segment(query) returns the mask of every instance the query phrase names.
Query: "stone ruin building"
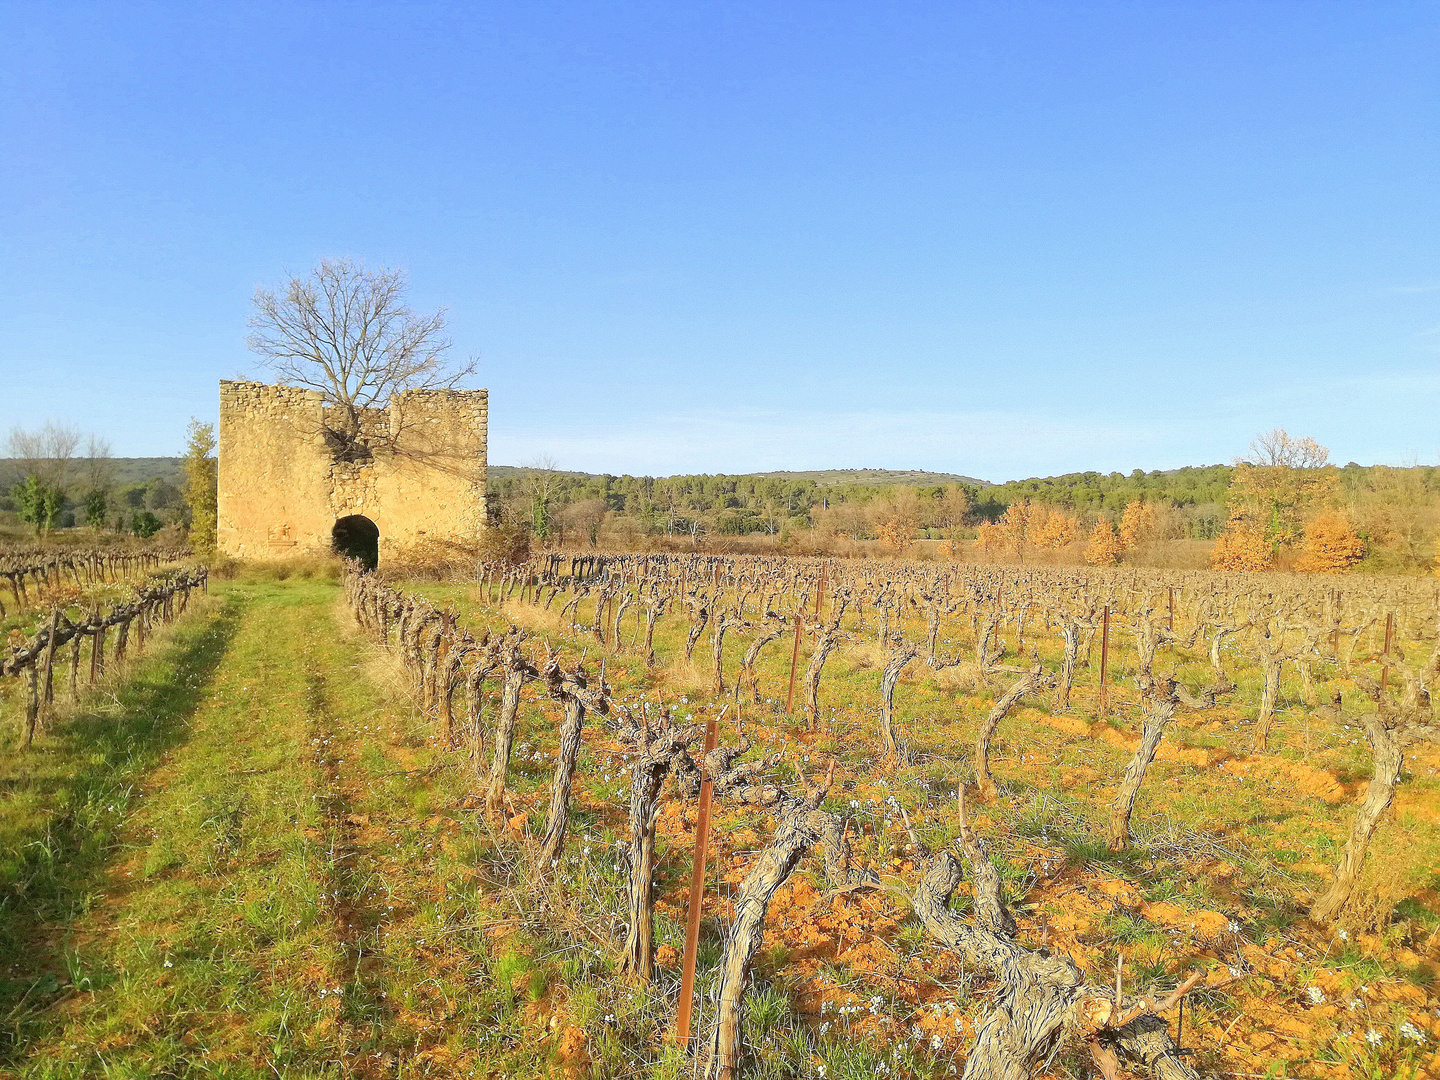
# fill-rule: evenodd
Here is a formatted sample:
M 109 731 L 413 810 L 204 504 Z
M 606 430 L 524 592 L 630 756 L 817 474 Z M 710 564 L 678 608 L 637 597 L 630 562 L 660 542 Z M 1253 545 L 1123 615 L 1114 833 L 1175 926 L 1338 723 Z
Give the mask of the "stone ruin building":
M 370 449 L 360 454 L 339 448 L 330 430 L 336 426 L 318 390 L 223 379 L 220 384 L 217 547 L 225 554 L 252 559 L 281 559 L 293 554 L 337 551 L 360 558 L 370 566 L 416 543 L 431 540 L 473 543 L 485 528 L 488 391 L 412 390 L 394 394 L 388 408 L 366 410 L 362 417 L 362 440 Z

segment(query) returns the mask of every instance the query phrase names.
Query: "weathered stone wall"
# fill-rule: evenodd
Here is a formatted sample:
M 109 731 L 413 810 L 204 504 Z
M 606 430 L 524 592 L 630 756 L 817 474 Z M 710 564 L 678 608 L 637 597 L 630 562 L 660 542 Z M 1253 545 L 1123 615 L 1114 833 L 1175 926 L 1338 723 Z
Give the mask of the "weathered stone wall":
M 371 519 L 379 529 L 381 560 L 424 538 L 473 542 L 484 528 L 488 407 L 488 391 L 407 391 L 395 396 L 388 410 L 372 410 L 363 421 L 381 444 L 372 459 L 361 462 L 336 462 L 323 434 L 326 409 L 317 391 L 242 381 L 221 381 L 218 464 L 218 548 L 226 554 L 249 558 L 281 558 L 293 553 L 328 551 L 336 520 L 356 513 Z

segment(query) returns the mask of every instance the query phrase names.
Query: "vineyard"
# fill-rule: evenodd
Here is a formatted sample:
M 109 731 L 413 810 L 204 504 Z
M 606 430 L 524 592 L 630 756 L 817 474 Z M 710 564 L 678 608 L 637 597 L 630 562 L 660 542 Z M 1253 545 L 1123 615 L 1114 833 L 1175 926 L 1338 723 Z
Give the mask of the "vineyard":
M 556 554 L 445 577 L 414 567 L 297 578 L 253 570 L 222 582 L 176 566 L 59 567 L 33 552 L 0 566 L 14 584 L 5 670 L 6 788 L 21 793 L 5 822 L 6 1065 L 22 1076 L 155 1075 L 1159 1076 L 1429 1076 L 1439 1069 L 1440 724 L 1430 694 L 1440 678 L 1440 590 L 1416 580 L 681 555 Z M 155 644 L 148 658 L 126 657 L 131 624 Z M 69 665 L 68 713 L 54 699 L 55 664 Z M 88 680 L 77 679 L 84 637 L 92 653 Z

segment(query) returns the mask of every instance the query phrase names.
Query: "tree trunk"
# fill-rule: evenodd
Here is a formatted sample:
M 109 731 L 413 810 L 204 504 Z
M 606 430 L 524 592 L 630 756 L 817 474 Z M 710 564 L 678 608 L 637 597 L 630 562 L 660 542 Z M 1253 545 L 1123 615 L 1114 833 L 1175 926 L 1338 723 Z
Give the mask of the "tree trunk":
M 614 645 L 617 651 L 623 648 L 623 641 L 621 630 L 622 620 L 626 611 L 633 601 L 633 595 L 627 591 L 622 596 L 619 602 L 616 606 L 612 624 Z
M 117 667 L 123 663 L 126 656 L 130 619 L 126 618 L 120 622 L 115 647 L 113 651 L 113 660 Z
M 1331 886 L 1310 908 L 1309 917 L 1318 924 L 1336 918 L 1347 902 L 1364 863 L 1371 838 L 1382 816 L 1391 804 L 1403 764 L 1403 750 L 1399 736 L 1387 727 L 1378 715 L 1370 714 L 1360 718 L 1372 748 L 1373 764 L 1372 778 L 1357 813 L 1343 853 L 1336 868 Z
M 684 649 L 684 658 L 687 663 L 691 661 L 694 649 L 709 620 L 710 614 L 708 608 L 702 605 L 695 608 L 692 617 L 692 625 L 687 637 Z
M 647 660 L 647 665 L 652 666 L 656 665 L 657 658 L 653 648 L 653 638 L 656 624 L 664 609 L 663 600 L 647 605 L 644 650 Z
M 466 681 L 467 692 L 466 701 L 467 720 L 471 745 L 471 759 L 477 782 L 481 778 L 483 755 L 483 692 L 484 684 L 490 672 L 487 667 L 480 667 L 470 673 Z
M 820 682 L 822 671 L 828 657 L 838 643 L 838 634 L 828 628 L 822 628 L 817 637 L 816 646 L 805 671 L 803 681 L 806 697 L 806 706 L 810 730 L 815 730 L 819 721 L 818 687 Z
M 716 697 L 723 695 L 726 689 L 723 679 L 723 646 L 724 638 L 728 630 L 735 627 L 746 625 L 736 612 L 735 618 L 722 614 L 716 617 L 712 637 L 713 680 L 712 691 Z
M 943 946 L 960 955 L 968 967 L 993 976 L 998 983 L 992 1008 L 980 1021 L 975 1042 L 967 1054 L 962 1080 L 1026 1080 L 1052 1060 L 1069 1028 L 1079 1028 L 1093 1040 L 1102 1035 L 1131 1060 L 1148 1066 L 1160 1080 L 1199 1080 L 1199 1076 L 1176 1052 L 1163 1019 L 1151 1012 L 1152 1002 L 1117 1001 L 1113 990 L 1087 987 L 1079 970 L 1067 956 L 1027 950 L 1014 941 L 1016 927 L 999 892 L 999 879 L 981 842 L 964 822 L 962 809 L 961 849 L 972 870 L 976 925 L 967 924 L 950 907 L 950 899 L 962 876 L 959 860 L 948 850 L 937 856 L 917 886 L 911 903 L 926 930 Z M 1128 1023 L 1112 1026 L 1129 1016 Z
M 568 807 L 580 745 L 585 710 L 580 698 L 568 693 L 564 699 L 565 716 L 559 731 L 560 743 L 553 780 L 546 829 L 541 845 L 538 861 L 543 873 L 556 865 L 563 850 L 568 824 Z
M 457 745 L 454 705 L 454 692 L 458 685 L 458 678 L 464 654 L 452 646 L 445 667 L 445 672 L 438 685 L 443 725 L 443 734 L 445 746 L 449 749 L 454 749 Z
M 592 625 L 590 629 L 598 644 L 603 648 L 606 644 L 604 629 L 604 612 L 607 602 L 610 598 L 610 594 L 606 591 L 602 591 L 597 599 Z
M 760 653 L 766 645 L 776 640 L 785 631 L 785 623 L 778 619 L 774 627 L 755 638 L 747 649 L 742 659 L 738 679 L 740 688 L 748 687 L 753 704 L 759 705 L 761 701 L 754 667 Z
M 1255 736 L 1255 749 L 1259 752 L 1267 752 L 1269 736 L 1275 714 L 1280 682 L 1282 659 L 1277 655 L 1272 654 L 1263 656 L 1264 680 L 1262 695 Z
M 105 628 L 103 623 L 98 623 L 92 635 L 89 680 L 89 685 L 94 685 L 97 679 L 103 676 L 104 670 L 104 644 Z
M 1130 840 L 1128 826 L 1137 796 L 1149 767 L 1153 761 L 1167 726 L 1174 719 L 1175 703 L 1173 698 L 1157 694 L 1146 694 L 1141 742 L 1125 771 L 1110 816 L 1107 843 L 1109 851 L 1116 852 L 1126 849 Z
M 486 812 L 492 816 L 500 812 L 502 808 L 521 690 L 527 674 L 513 650 L 505 660 L 500 706 L 496 724 L 494 752 L 490 770 L 489 785 L 486 798 Z
M 1002 619 L 1002 614 L 997 608 L 985 612 L 975 644 L 975 658 L 977 665 L 982 672 L 989 670 L 998 660 L 1003 653 L 1003 643 L 994 644 Z
M 1031 671 L 1021 675 L 995 703 L 982 724 L 977 739 L 974 759 L 977 787 L 984 798 L 993 798 L 1000 794 L 990 772 L 989 763 L 990 742 L 999 723 L 1022 697 L 1042 687 L 1050 677 L 1038 666 Z
M 1079 649 L 1081 627 L 1077 623 L 1061 622 L 1060 629 L 1064 644 L 1062 664 L 1058 685 L 1057 711 L 1069 710 L 1070 699 L 1073 686 Z
M 849 850 L 843 839 L 843 825 L 838 816 L 816 810 L 806 801 L 791 799 L 773 838 L 742 885 L 735 902 L 735 917 L 725 943 L 716 992 L 717 1014 L 704 1076 L 709 1080 L 733 1080 L 737 1076 L 741 1044 L 741 1019 L 743 999 L 753 960 L 763 938 L 764 922 L 774 895 L 812 844 L 823 848 L 827 873 L 835 885 L 851 884 L 864 878 L 849 867 Z
M 630 834 L 628 907 L 629 919 L 620 967 L 621 971 L 647 983 L 653 978 L 654 897 L 653 888 L 656 824 L 660 805 L 659 794 L 670 765 L 670 754 L 674 747 L 674 740 L 662 737 L 661 741 L 641 747 L 641 752 L 632 766 L 629 817 Z
M 882 673 L 881 693 L 880 725 L 886 755 L 892 758 L 899 758 L 899 745 L 894 733 L 893 710 L 893 698 L 898 679 L 904 667 L 918 656 L 918 649 L 912 645 L 906 645 L 902 642 L 887 660 Z

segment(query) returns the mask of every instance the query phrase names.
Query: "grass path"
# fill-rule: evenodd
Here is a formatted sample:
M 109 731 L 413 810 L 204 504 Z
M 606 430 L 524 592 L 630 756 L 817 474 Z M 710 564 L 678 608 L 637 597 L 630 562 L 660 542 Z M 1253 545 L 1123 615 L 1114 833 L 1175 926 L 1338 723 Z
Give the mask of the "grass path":
M 0 1074 L 24 1077 L 448 1075 L 466 1040 L 457 1001 L 479 1002 L 466 989 L 469 938 L 453 934 L 427 971 L 424 935 L 443 914 L 446 860 L 434 847 L 459 824 L 431 813 L 428 755 L 402 703 L 386 700 L 366 673 L 372 655 L 358 640 L 337 632 L 337 588 L 331 584 L 294 582 L 233 584 L 177 631 L 174 642 L 135 671 L 112 705 L 63 724 L 39 755 L 5 757 L 9 800 L 0 815 L 7 878 L 0 925 L 11 961 L 5 974 L 5 1038 Z

